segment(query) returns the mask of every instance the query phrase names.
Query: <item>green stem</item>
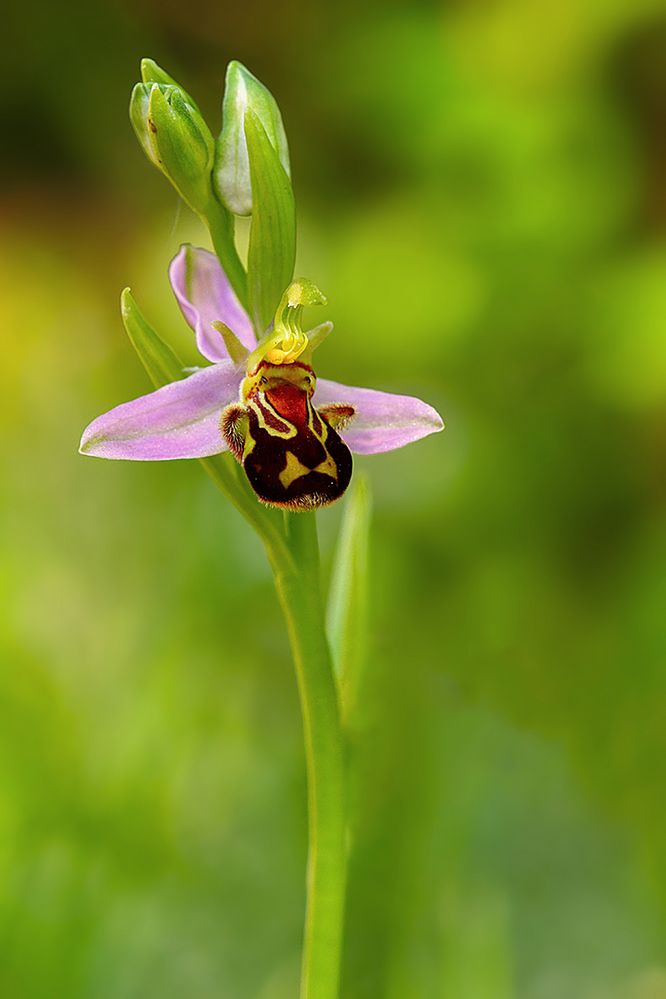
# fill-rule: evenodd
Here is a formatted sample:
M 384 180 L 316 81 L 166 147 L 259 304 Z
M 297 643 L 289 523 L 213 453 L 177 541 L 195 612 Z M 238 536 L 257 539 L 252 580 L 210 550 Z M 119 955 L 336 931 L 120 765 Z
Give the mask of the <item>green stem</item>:
M 287 544 L 292 557 L 287 562 L 269 552 L 274 569 L 276 586 L 287 624 L 296 671 L 303 718 L 308 789 L 309 842 L 306 911 L 300 999 L 337 999 L 338 995 L 343 928 L 346 873 L 346 823 L 343 739 L 331 659 L 324 627 L 324 617 L 319 578 L 319 562 L 315 513 L 289 514 L 286 521 Z
M 308 792 L 309 849 L 306 888 L 306 910 L 300 999 L 338 999 L 346 882 L 346 806 L 343 733 L 332 661 L 325 631 L 315 513 L 287 514 L 283 526 L 276 513 L 260 506 L 253 495 L 246 495 L 245 484 L 230 465 L 218 457 L 201 461 L 216 484 L 257 531 L 264 543 L 274 574 L 276 587 L 287 625 L 299 690 L 303 720 Z
M 242 306 L 249 313 L 247 275 L 236 249 L 234 238 L 234 220 L 232 215 L 219 203 L 212 193 L 206 213 L 202 217 L 204 223 L 208 226 L 215 251 L 226 274 Z

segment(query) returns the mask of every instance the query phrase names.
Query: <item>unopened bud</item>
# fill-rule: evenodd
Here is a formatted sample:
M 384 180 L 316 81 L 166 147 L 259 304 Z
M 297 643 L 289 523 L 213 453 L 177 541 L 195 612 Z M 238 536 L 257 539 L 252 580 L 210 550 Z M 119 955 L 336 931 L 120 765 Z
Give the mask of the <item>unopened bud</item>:
M 130 117 L 137 136 L 147 156 L 167 177 L 194 211 L 202 213 L 211 199 L 211 173 L 214 157 L 214 140 L 199 110 L 178 85 L 160 82 L 148 82 L 135 85 L 130 102 Z
M 258 118 L 286 173 L 290 175 L 288 145 L 278 105 L 268 89 L 239 62 L 233 61 L 228 65 L 223 103 L 223 126 L 217 143 L 213 182 L 215 192 L 224 205 L 235 215 L 246 216 L 252 214 L 252 193 L 248 152 L 245 129 L 245 119 L 248 112 L 252 112 Z

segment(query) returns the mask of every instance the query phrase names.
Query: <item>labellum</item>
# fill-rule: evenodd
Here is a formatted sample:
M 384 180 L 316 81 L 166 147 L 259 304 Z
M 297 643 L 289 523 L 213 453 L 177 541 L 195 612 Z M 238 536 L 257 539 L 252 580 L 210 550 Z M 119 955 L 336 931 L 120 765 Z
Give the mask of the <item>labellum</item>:
M 221 431 L 231 451 L 243 467 L 251 485 L 260 500 L 270 505 L 292 509 L 308 509 L 330 504 L 342 496 L 350 482 L 352 471 L 352 454 L 338 433 L 355 414 L 352 406 L 331 404 L 316 409 L 312 402 L 316 379 L 311 366 L 298 360 L 278 365 L 263 359 L 242 386 L 243 402 L 226 406 L 221 419 Z

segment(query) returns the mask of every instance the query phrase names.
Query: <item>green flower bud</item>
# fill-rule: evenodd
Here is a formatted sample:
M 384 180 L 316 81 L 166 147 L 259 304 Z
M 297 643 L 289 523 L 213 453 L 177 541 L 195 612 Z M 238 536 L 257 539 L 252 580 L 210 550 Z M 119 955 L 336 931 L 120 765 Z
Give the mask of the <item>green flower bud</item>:
M 186 90 L 153 60 L 148 58 L 143 58 L 140 65 L 142 81 L 146 84 L 155 83 L 174 86 L 180 90 L 186 102 L 199 113 L 199 109 L 196 103 L 191 97 Z
M 217 142 L 213 184 L 214 190 L 224 205 L 235 215 L 246 216 L 252 214 L 252 193 L 245 123 L 247 113 L 251 112 L 258 118 L 286 173 L 290 176 L 288 145 L 278 105 L 268 89 L 239 62 L 232 60 L 227 69 L 223 108 L 223 127 Z
M 203 213 L 211 199 L 211 173 L 215 149 L 214 140 L 199 110 L 178 85 L 153 81 L 137 84 L 132 93 L 130 104 L 130 117 L 137 136 L 147 156 L 165 175 L 195 212 Z

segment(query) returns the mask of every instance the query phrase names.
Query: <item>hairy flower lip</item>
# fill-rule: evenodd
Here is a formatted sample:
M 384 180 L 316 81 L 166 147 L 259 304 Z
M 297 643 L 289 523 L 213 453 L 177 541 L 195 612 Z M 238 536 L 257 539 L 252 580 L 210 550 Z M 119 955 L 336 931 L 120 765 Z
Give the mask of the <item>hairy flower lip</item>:
M 219 421 L 223 408 L 239 399 L 241 383 L 245 375 L 244 367 L 231 360 L 221 333 L 211 325 L 216 321 L 223 322 L 249 351 L 258 346 L 252 327 L 216 257 L 211 252 L 185 244 L 170 265 L 169 274 L 173 289 L 185 318 L 195 333 L 198 348 L 202 356 L 213 363 L 184 378 L 117 407 L 97 418 L 84 431 L 80 446 L 80 453 L 98 457 L 139 461 L 205 457 L 228 450 L 219 428 Z M 435 409 L 420 399 L 373 389 L 349 386 L 318 378 L 313 398 L 315 406 L 336 403 L 351 405 L 356 411 L 355 418 L 340 434 L 351 451 L 360 454 L 375 454 L 397 449 L 445 428 L 443 422 Z

